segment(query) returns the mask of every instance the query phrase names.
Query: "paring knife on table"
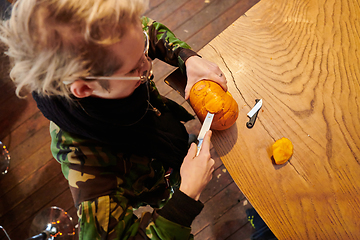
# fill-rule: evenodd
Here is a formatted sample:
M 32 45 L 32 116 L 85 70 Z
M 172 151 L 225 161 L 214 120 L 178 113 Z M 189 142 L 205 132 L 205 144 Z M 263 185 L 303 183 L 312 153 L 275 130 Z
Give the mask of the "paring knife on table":
M 247 115 L 250 119 L 249 120 L 246 124 L 246 125 L 248 128 L 252 128 L 254 125 L 259 111 L 262 106 L 263 101 L 261 100 L 263 99 L 255 99 L 256 103 L 255 105 Z

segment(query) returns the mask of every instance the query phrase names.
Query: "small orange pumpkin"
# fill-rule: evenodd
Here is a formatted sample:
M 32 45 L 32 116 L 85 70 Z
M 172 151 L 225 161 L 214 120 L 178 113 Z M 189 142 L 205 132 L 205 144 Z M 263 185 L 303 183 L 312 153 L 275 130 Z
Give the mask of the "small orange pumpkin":
M 200 121 L 203 122 L 208 112 L 215 114 L 212 122 L 211 129 L 216 130 L 223 130 L 228 128 L 232 126 L 235 122 L 238 116 L 238 105 L 229 92 L 225 92 L 220 85 L 212 81 L 208 80 L 201 80 L 195 84 L 190 91 L 190 97 L 189 95 L 190 104 L 197 115 Z

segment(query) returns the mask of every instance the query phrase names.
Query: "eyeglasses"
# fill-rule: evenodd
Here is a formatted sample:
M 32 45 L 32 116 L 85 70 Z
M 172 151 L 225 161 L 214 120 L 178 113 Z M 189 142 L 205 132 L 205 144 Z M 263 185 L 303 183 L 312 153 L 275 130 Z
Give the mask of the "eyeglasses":
M 141 69 L 140 70 L 144 69 L 141 76 L 137 77 L 111 77 L 99 76 L 101 77 L 91 76 L 86 77 L 83 79 L 94 80 L 130 80 L 141 81 L 141 83 L 145 83 L 144 87 L 146 88 L 147 96 L 146 103 L 147 101 L 147 106 L 144 112 L 140 118 L 135 121 L 132 122 L 127 124 L 122 124 L 122 126 L 131 126 L 141 121 L 145 116 L 148 112 L 149 110 L 154 111 L 157 116 L 161 116 L 161 112 L 150 103 L 150 81 L 153 77 L 152 72 L 152 61 L 150 57 L 148 56 L 149 44 L 149 39 L 148 35 L 145 30 L 144 32 L 143 30 L 144 35 L 145 45 L 143 55 L 144 53 L 144 59 L 142 59 L 142 63 L 141 64 L 137 69 Z M 90 116 L 91 116 L 85 109 L 81 104 L 82 103 L 78 102 L 80 106 L 84 111 L 84 112 Z M 144 66 L 147 62 L 148 66 Z
M 143 53 L 145 57 L 142 61 L 141 65 L 136 69 L 139 69 L 141 73 L 142 72 L 140 76 L 133 77 L 119 76 L 110 77 L 104 76 L 91 76 L 83 77 L 83 79 L 92 80 L 122 80 L 137 81 L 141 81 L 141 83 L 145 83 L 153 77 L 152 65 L 152 61 L 150 57 L 148 56 L 149 44 L 149 37 L 146 31 L 143 31 L 145 44 Z M 63 81 L 64 84 L 69 84 L 73 82 Z

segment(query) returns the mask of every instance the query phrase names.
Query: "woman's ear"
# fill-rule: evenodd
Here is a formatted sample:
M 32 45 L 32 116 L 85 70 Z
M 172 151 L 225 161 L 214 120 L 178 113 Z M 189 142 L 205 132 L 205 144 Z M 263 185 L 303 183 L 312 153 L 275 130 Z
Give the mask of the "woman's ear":
M 70 90 L 75 97 L 79 98 L 83 98 L 91 96 L 96 89 L 96 83 L 93 81 L 86 81 L 78 79 L 79 80 L 77 80 L 71 84 L 70 89 Z

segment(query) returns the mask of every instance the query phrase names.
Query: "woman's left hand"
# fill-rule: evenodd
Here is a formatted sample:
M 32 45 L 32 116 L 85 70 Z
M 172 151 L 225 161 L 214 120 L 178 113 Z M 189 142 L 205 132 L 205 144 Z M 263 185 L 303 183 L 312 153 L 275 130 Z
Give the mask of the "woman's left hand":
M 186 65 L 187 83 L 185 90 L 185 99 L 188 100 L 190 91 L 193 85 L 197 82 L 204 79 L 213 81 L 217 83 L 227 92 L 227 82 L 225 77 L 220 68 L 216 64 L 204 59 L 197 56 L 192 56 L 186 60 L 185 65 Z

